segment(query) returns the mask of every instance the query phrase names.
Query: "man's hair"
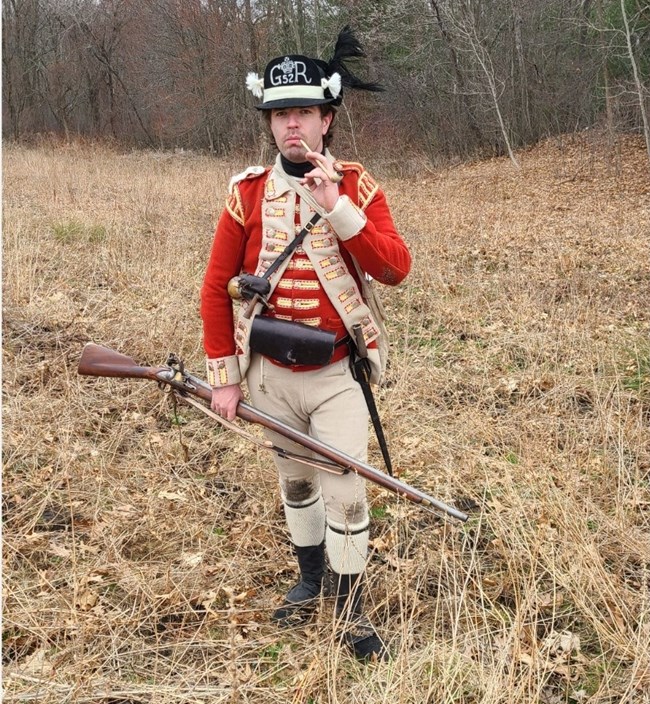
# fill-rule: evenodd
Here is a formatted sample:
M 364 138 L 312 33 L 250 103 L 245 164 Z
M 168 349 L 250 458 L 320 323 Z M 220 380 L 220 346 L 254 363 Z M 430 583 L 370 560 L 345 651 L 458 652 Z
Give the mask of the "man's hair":
M 323 136 L 323 144 L 324 148 L 328 148 L 332 143 L 334 135 L 334 125 L 336 118 L 337 112 L 336 108 L 329 104 L 318 105 L 322 118 L 331 113 L 332 117 L 327 133 Z M 270 138 L 273 144 L 273 136 L 270 128 L 271 116 L 272 110 L 263 110 L 264 116 L 268 129 L 268 134 Z

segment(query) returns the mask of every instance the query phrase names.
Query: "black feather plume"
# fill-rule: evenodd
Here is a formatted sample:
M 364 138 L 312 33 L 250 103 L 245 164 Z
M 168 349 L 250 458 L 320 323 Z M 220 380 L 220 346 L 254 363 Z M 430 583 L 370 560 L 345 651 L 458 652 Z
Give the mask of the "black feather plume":
M 347 59 L 365 58 L 366 55 L 360 42 L 349 25 L 346 25 L 339 34 L 336 43 L 333 56 L 327 63 L 327 75 L 331 76 L 334 72 L 338 72 L 341 76 L 343 86 L 353 89 L 364 90 L 376 92 L 380 92 L 384 90 L 383 86 L 374 82 L 367 82 L 363 81 L 353 73 L 346 64 Z

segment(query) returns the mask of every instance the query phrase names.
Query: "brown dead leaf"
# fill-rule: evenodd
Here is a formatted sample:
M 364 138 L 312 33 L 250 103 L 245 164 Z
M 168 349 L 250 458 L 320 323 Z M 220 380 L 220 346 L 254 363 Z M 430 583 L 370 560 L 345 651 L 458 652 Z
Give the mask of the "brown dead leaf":
M 186 496 L 182 494 L 174 492 L 161 491 L 158 493 L 158 497 L 164 499 L 175 501 L 179 501 L 183 502 L 187 501 Z
M 415 564 L 415 560 L 411 559 L 401 558 L 394 554 L 389 553 L 385 557 L 386 561 L 389 565 L 395 569 L 405 570 L 411 568 Z
M 61 545 L 54 543 L 48 549 L 48 553 L 57 557 L 64 558 L 68 558 L 72 554 L 69 549 Z
M 532 655 L 528 653 L 522 653 L 524 652 L 520 653 L 519 652 L 518 659 L 519 661 L 531 667 L 534 663 L 534 659 Z
M 183 553 L 181 556 L 181 563 L 185 565 L 190 567 L 194 567 L 200 564 L 203 560 L 204 554 L 200 552 L 198 553 Z
M 381 553 L 386 552 L 390 549 L 391 545 L 389 541 L 382 537 L 378 537 L 369 541 L 369 546 L 376 551 Z
M 79 593 L 75 602 L 75 606 L 82 611 L 86 612 L 89 611 L 95 607 L 98 601 L 98 595 L 90 589 L 86 588 Z
M 48 657 L 46 648 L 40 648 L 26 658 L 24 662 L 14 670 L 24 676 L 34 677 L 40 679 L 48 679 L 54 672 L 54 667 Z

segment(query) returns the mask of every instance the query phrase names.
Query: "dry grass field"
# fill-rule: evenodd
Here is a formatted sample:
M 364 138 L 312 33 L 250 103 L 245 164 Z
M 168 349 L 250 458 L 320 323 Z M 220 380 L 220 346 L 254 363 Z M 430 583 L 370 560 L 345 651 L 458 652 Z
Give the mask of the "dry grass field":
M 627 136 L 609 148 L 597 135 L 553 139 L 519 154 L 519 172 L 505 158 L 435 170 L 405 163 L 400 174 L 379 162 L 373 165 L 414 256 L 414 270 L 403 286 L 381 292 L 390 316 L 391 370 L 378 398 L 400 478 L 450 503 L 471 508 L 467 524 L 441 519 L 372 486 L 371 616 L 389 643 L 394 658 L 387 664 L 358 665 L 332 636 L 332 606 L 326 599 L 313 626 L 281 632 L 269 623 L 269 615 L 296 576 L 269 454 L 184 407 L 177 407 L 152 382 L 81 378 L 75 370 L 84 343 L 93 340 L 150 365 L 162 364 L 170 350 L 182 354 L 189 369 L 204 376 L 197 294 L 229 177 L 246 165 L 188 153 L 125 152 L 94 144 L 5 145 L 3 156 L 3 674 L 5 702 L 121 704 L 368 704 L 638 704 L 650 702 L 650 184 L 642 140 Z M 377 446 L 371 446 L 371 463 L 382 466 Z

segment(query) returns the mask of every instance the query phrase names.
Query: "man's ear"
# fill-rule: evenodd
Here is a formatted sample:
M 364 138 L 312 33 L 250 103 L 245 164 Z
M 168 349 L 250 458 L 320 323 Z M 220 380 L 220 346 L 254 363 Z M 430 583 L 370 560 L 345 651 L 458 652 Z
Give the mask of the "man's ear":
M 323 126 L 322 127 L 322 133 L 324 136 L 327 132 L 330 126 L 333 119 L 333 114 L 331 111 L 322 117 Z

